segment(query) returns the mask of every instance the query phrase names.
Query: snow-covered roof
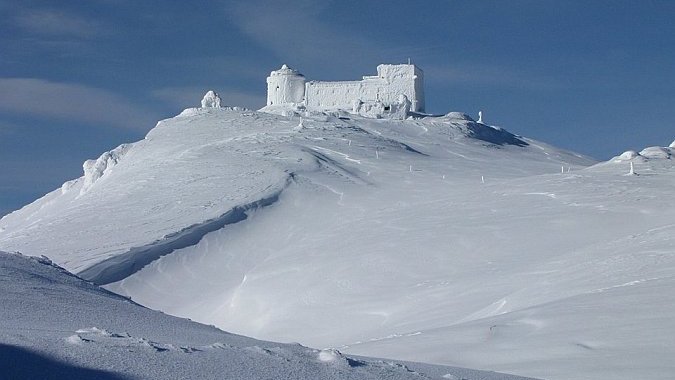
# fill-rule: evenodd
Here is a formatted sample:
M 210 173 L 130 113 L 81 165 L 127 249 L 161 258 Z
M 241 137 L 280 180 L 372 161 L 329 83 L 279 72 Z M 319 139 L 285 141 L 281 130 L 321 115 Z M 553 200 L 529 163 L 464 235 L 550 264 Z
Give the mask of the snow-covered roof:
M 270 76 L 289 75 L 295 75 L 302 76 L 302 74 L 298 71 L 291 68 L 286 64 L 283 64 L 280 69 L 272 71 L 271 70 Z

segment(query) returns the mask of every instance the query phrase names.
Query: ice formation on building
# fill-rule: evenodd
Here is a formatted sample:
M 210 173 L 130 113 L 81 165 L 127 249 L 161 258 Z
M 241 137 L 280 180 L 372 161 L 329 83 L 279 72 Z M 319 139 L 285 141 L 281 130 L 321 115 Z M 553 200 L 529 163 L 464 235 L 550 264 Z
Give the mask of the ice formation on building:
M 350 81 L 307 81 L 303 75 L 284 64 L 279 70 L 272 71 L 267 79 L 268 90 L 267 97 L 267 106 L 303 106 L 311 110 L 344 110 L 371 116 L 381 116 L 387 114 L 404 116 L 409 112 L 424 112 L 425 108 L 423 81 L 423 71 L 413 64 L 382 64 L 377 66 L 377 76 L 364 76 L 362 80 Z

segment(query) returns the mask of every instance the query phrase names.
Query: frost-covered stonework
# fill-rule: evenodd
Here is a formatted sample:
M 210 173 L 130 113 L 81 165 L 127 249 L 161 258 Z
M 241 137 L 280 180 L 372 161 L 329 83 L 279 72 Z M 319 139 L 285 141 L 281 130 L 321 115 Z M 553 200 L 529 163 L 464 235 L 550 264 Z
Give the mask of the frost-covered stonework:
M 421 69 L 413 64 L 382 64 L 377 67 L 377 76 L 364 76 L 362 80 L 356 81 L 307 81 L 303 75 L 284 64 L 279 70 L 272 71 L 267 79 L 268 89 L 267 106 L 303 106 L 311 110 L 345 110 L 371 117 L 380 117 L 386 115 L 397 117 L 405 117 L 409 111 L 424 112 L 425 106 L 423 83 L 423 73 Z

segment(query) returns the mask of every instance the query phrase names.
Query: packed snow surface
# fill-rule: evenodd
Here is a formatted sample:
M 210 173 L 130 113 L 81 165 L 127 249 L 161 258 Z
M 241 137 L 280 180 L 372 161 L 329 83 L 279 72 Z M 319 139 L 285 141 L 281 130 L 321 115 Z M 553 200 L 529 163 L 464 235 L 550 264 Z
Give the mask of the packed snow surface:
M 188 109 L 177 117 L 162 121 L 141 141 L 135 143 L 83 193 L 83 177 L 0 220 L 0 249 L 47 256 L 65 268 L 149 307 L 257 338 L 335 348 L 340 352 L 479 368 L 550 379 L 666 379 L 672 377 L 675 334 L 675 241 L 674 172 L 670 148 L 645 149 L 598 164 L 587 158 L 483 124 L 462 113 L 403 120 L 373 120 L 345 114 L 301 113 L 278 109 L 280 115 L 227 108 Z M 321 363 L 330 363 L 340 355 L 330 350 L 317 354 Z M 636 175 L 628 175 L 632 164 Z
M 0 252 L 0 364 L 0 379 L 102 379 L 106 380 L 139 379 L 415 379 L 423 378 L 442 379 L 452 375 L 458 378 L 492 380 L 515 380 L 523 378 L 501 374 L 429 365 L 347 356 L 334 349 L 324 350 L 311 349 L 297 344 L 282 344 L 262 341 L 226 333 L 215 328 L 150 310 L 79 279 L 44 258 L 30 258 L 16 254 Z

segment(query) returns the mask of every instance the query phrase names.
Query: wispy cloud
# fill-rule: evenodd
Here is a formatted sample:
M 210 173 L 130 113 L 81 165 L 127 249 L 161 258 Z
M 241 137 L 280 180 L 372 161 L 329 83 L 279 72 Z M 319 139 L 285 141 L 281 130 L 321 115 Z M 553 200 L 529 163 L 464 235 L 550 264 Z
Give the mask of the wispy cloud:
M 136 105 L 111 92 L 101 89 L 70 83 L 63 83 L 31 78 L 0 78 L 0 111 L 34 117 L 47 118 L 53 118 L 95 125 L 100 124 L 109 126 L 147 130 L 158 117 L 145 108 Z
M 239 106 L 253 109 L 257 109 L 265 105 L 265 94 L 262 92 L 255 94 L 232 89 L 224 89 L 212 88 L 205 86 L 193 86 L 189 87 L 169 87 L 157 89 L 152 91 L 151 95 L 163 101 L 167 104 L 181 109 L 199 106 L 202 98 L 206 91 L 213 89 L 218 93 L 221 98 L 223 106 Z
M 482 86 L 520 88 L 530 90 L 554 90 L 568 87 L 562 82 L 555 77 L 538 75 L 530 72 L 522 72 L 515 69 L 495 65 L 479 64 L 466 64 L 458 65 L 437 65 L 424 67 L 425 74 L 425 78 L 433 79 L 433 82 L 439 84 L 456 84 Z
M 270 49 L 280 58 L 291 64 L 295 62 L 330 63 L 344 63 L 357 59 L 361 61 L 377 58 L 377 42 L 368 39 L 357 31 L 343 27 L 339 28 L 329 23 L 331 15 L 325 13 L 330 2 L 326 1 L 300 0 L 290 3 L 267 0 L 253 0 L 244 2 L 236 2 L 227 6 L 227 14 L 231 23 L 261 46 Z
M 218 67 L 218 73 L 224 78 L 233 77 L 240 79 L 249 79 L 258 80 L 268 74 L 275 67 L 270 67 L 266 64 L 257 60 L 244 58 L 231 55 L 213 55 L 211 56 L 176 56 L 158 61 L 157 64 L 169 69 L 179 67 L 183 70 L 190 72 L 199 72 L 203 74 L 209 75 L 210 71 L 205 71 L 204 68 Z
M 102 27 L 99 23 L 91 19 L 79 16 L 71 12 L 66 12 L 62 10 L 44 9 L 26 9 L 18 12 L 14 19 L 17 26 L 25 32 L 44 36 L 65 37 L 72 37 L 88 39 L 102 33 L 102 32 L 108 29 Z

